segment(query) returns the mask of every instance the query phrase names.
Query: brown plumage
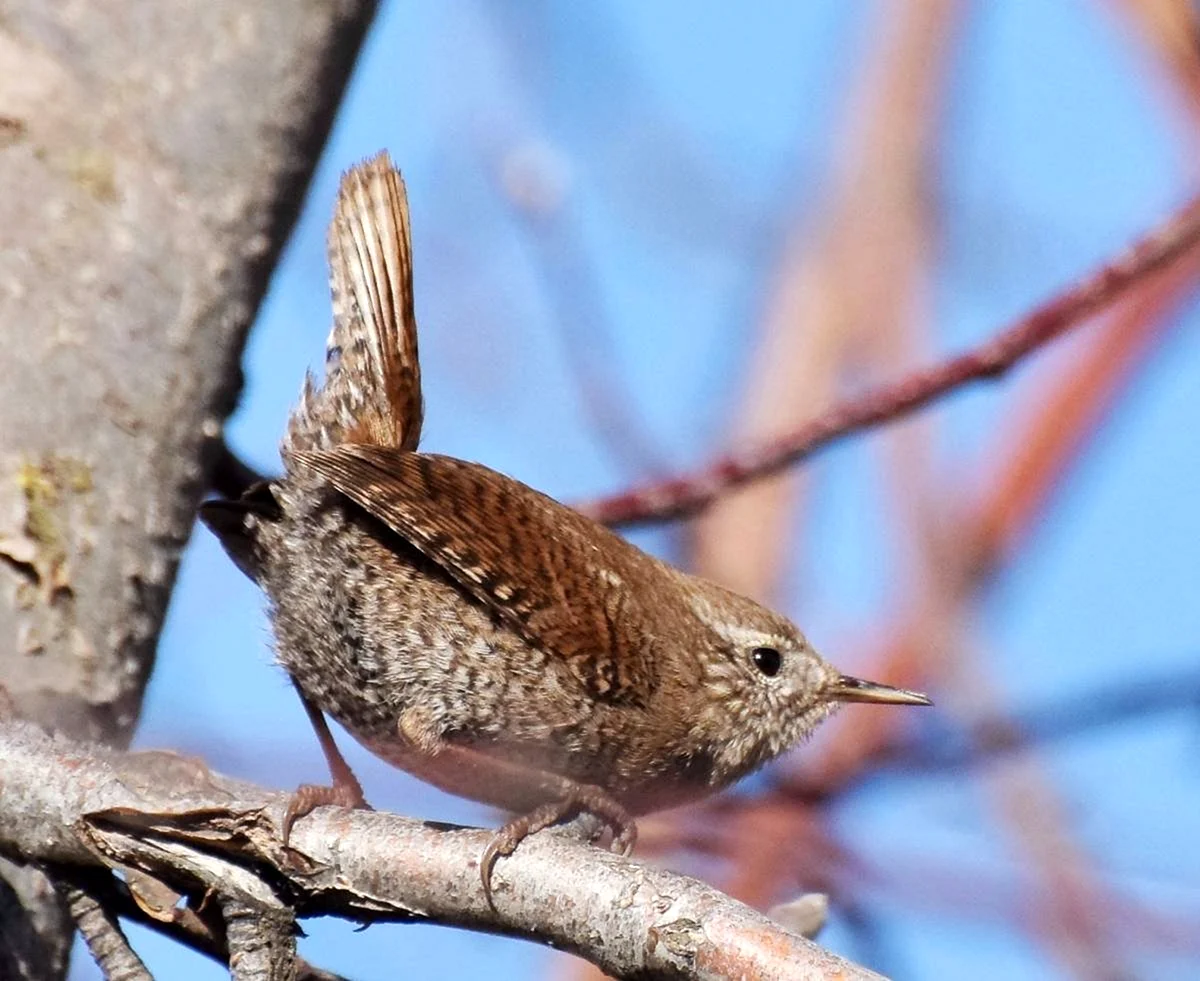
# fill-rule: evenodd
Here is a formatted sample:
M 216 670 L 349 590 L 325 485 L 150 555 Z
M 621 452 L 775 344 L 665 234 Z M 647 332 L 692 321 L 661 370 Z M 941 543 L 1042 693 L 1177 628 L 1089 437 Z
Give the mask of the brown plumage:
M 327 238 L 334 323 L 326 348 L 325 380 L 318 391 L 307 374 L 299 401 L 289 421 L 282 452 L 328 448 L 343 443 L 363 443 L 415 451 L 420 438 L 423 413 L 415 317 L 413 310 L 411 241 L 407 200 L 402 178 L 384 154 L 343 176 L 338 205 Z
M 261 584 L 269 599 L 278 659 L 295 683 L 329 760 L 334 786 L 300 788 L 285 825 L 320 803 L 364 804 L 361 790 L 334 745 L 321 713 L 328 713 L 379 756 L 449 791 L 517 812 L 480 860 L 485 890 L 495 857 L 512 851 L 524 835 L 579 811 L 593 811 L 613 828 L 614 848 L 630 848 L 637 833 L 632 816 L 693 799 L 724 787 L 802 739 L 842 701 L 928 703 L 924 696 L 843 676 L 820 658 L 792 623 L 756 603 L 656 560 L 596 523 L 520 482 L 475 463 L 416 451 L 422 418 L 407 209 L 400 177 L 383 154 L 346 174 L 329 238 L 335 315 L 325 380 L 319 389 L 307 380 L 283 443 L 285 477 L 251 489 L 241 500 L 209 502 L 201 512 L 239 566 Z

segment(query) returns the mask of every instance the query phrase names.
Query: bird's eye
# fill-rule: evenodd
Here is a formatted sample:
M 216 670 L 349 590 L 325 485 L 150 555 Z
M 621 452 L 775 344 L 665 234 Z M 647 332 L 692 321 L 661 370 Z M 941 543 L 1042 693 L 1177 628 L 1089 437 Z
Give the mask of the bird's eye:
M 752 650 L 751 659 L 756 668 L 767 677 L 773 677 L 777 675 L 782 665 L 782 655 L 777 649 L 769 647 L 757 647 Z

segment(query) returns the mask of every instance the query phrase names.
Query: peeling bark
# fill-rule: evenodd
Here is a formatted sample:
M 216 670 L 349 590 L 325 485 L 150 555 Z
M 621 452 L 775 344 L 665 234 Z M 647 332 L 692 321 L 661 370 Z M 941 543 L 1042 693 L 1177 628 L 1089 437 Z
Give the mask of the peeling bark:
M 493 832 L 432 825 L 383 813 L 322 807 L 297 823 L 286 850 L 278 833 L 289 796 L 215 774 L 201 764 L 166 753 L 123 753 L 48 738 L 28 723 L 0 723 L 0 783 L 7 791 L 0 817 L 0 852 L 23 855 L 54 867 L 120 869 L 128 881 L 157 881 L 159 890 L 189 898 L 179 917 L 218 905 L 226 912 L 230 949 L 248 977 L 284 977 L 279 958 L 291 912 L 301 916 L 334 915 L 362 922 L 432 922 L 518 937 L 575 952 L 613 976 L 645 978 L 731 978 L 870 981 L 880 976 L 838 957 L 698 880 L 627 860 L 559 833 L 537 833 L 497 864 L 493 877 L 495 907 L 484 896 L 477 863 Z M 272 929 L 252 929 L 247 911 L 257 913 Z

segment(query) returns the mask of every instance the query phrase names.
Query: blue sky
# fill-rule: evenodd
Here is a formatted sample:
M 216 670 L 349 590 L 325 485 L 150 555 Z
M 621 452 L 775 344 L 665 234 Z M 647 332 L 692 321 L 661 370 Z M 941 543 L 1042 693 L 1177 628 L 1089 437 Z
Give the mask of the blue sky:
M 427 418 L 424 447 L 488 463 L 566 500 L 618 489 L 636 475 L 594 435 L 570 365 L 571 345 L 594 344 L 631 399 L 628 409 L 659 459 L 674 469 L 701 461 L 721 444 L 721 424 L 738 392 L 766 270 L 792 215 L 821 202 L 848 90 L 868 50 L 876 5 L 850 2 L 521 4 L 390 2 L 378 20 L 246 353 L 247 390 L 229 431 L 235 449 L 265 471 L 278 468 L 276 445 L 306 366 L 319 365 L 330 317 L 323 240 L 340 171 L 385 147 L 405 173 L 412 206 Z M 1187 147 L 1150 60 L 1112 5 L 1058 0 L 968 5 L 952 63 L 932 191 L 938 221 L 932 330 L 945 351 L 984 337 L 1119 249 L 1188 197 Z M 1194 670 L 1200 645 L 1195 559 L 1200 533 L 1200 344 L 1192 305 L 1057 500 L 1034 545 L 993 593 L 976 628 L 1012 705 L 1042 705 L 1128 678 Z M 272 664 L 260 598 L 201 529 L 185 559 L 137 742 L 199 754 L 219 769 L 283 788 L 325 778 L 319 749 L 283 676 Z M 1069 802 L 1077 834 L 1124 889 L 1195 915 L 1200 904 L 1195 715 L 1163 715 L 1063 743 L 1046 757 Z M 979 790 L 955 776 L 874 782 L 836 810 L 841 833 L 876 860 L 961 857 L 1007 876 L 1019 874 L 1014 855 L 998 842 Z M 788 599 L 812 636 L 834 638 L 878 608 L 889 588 L 872 564 L 875 497 L 861 441 L 820 458 L 819 529 L 809 543 L 823 573 L 809 595 Z M 904 908 L 880 893 L 876 945 L 864 952 L 836 915 L 823 942 L 854 957 L 875 956 L 898 977 L 1064 978 L 1046 952 L 981 917 Z M 339 923 L 311 922 L 302 950 L 314 962 L 357 978 L 449 976 L 527 977 L 545 973 L 552 955 L 530 945 L 435 928 L 378 926 L 358 935 Z M 536 241 L 502 193 L 504 167 L 516 159 L 562 186 L 564 224 L 583 269 Z M 346 746 L 374 804 L 404 813 L 476 823 L 494 820 L 479 807 L 444 796 Z M 938 407 L 947 474 L 968 473 L 1007 404 L 1002 386 L 958 396 Z M 222 978 L 218 969 L 137 929 L 133 935 L 155 973 L 172 978 Z M 1181 976 L 1182 962 L 1135 952 L 1133 964 L 1147 974 Z M 570 284 L 577 306 L 569 312 L 547 287 L 547 269 Z M 637 541 L 670 555 L 670 533 L 642 533 Z M 97 977 L 81 956 L 72 977 Z

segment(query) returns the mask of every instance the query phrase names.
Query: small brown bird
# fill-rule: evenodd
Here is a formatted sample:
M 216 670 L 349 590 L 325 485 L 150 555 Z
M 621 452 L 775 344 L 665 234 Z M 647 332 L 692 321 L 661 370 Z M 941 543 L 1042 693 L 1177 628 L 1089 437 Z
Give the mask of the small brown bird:
M 928 705 L 926 696 L 845 676 L 821 659 L 793 623 L 752 601 L 659 561 L 590 519 L 519 482 L 476 463 L 417 452 L 422 416 L 407 201 L 400 176 L 383 153 L 344 176 L 329 239 L 334 316 L 322 386 L 306 381 L 283 443 L 284 477 L 252 487 L 237 501 L 209 501 L 201 513 L 239 567 L 261 585 L 269 599 L 278 659 L 295 684 L 326 754 L 334 785 L 298 789 L 284 827 L 322 803 L 366 806 L 360 785 L 338 752 L 321 713 L 327 713 L 381 758 L 447 791 L 522 815 L 502 827 L 481 858 L 480 871 L 490 901 L 490 868 L 527 834 L 584 811 L 611 827 L 614 850 L 629 851 L 637 837 L 634 816 L 696 799 L 724 788 L 803 739 L 843 701 Z

